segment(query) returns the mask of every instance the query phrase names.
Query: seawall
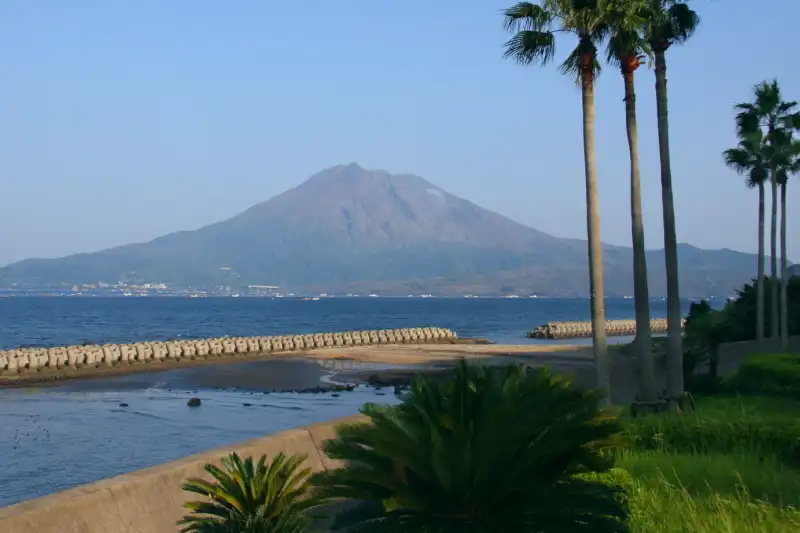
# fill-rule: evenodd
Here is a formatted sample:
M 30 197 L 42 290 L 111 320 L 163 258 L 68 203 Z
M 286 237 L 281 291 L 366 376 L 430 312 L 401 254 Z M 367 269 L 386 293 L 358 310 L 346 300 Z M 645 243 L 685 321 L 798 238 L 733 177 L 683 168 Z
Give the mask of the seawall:
M 24 348 L 0 351 L 0 385 L 11 385 L 71 378 L 78 378 L 96 374 L 98 369 L 125 371 L 156 371 L 195 361 L 228 360 L 235 361 L 237 357 L 298 354 L 313 350 L 350 346 L 371 345 L 451 343 L 457 341 L 457 334 L 448 329 L 432 327 L 279 336 L 214 338 L 210 339 L 58 347 L 50 348 Z
M 551 322 L 538 326 L 533 330 L 527 333 L 527 338 L 548 339 L 564 339 L 586 337 L 590 337 L 592 333 L 592 326 L 590 321 L 573 321 L 571 322 Z M 607 336 L 631 336 L 636 334 L 636 320 L 609 320 L 605 324 Z M 662 334 L 667 332 L 667 319 L 651 319 L 651 333 Z
M 179 531 L 174 523 L 186 514 L 183 503 L 200 499 L 197 495 L 184 492 L 179 487 L 189 477 L 210 477 L 203 469 L 206 463 L 219 463 L 220 458 L 232 452 L 245 456 L 258 457 L 265 453 L 269 458 L 281 452 L 289 454 L 307 454 L 306 465 L 316 472 L 338 467 L 338 463 L 326 456 L 320 449 L 321 443 L 335 435 L 335 427 L 341 423 L 365 420 L 359 415 L 302 428 L 290 430 L 192 456 L 186 458 L 104 480 L 0 509 L 0 530 L 4 533 L 169 533 Z

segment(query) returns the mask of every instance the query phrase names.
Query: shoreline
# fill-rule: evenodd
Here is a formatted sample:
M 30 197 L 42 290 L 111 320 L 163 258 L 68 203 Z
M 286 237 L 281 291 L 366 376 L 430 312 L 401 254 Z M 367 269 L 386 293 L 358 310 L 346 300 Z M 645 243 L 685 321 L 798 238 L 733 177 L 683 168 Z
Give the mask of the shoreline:
M 470 342 L 465 340 L 456 344 L 408 344 L 327 348 L 291 353 L 258 353 L 238 354 L 232 357 L 200 357 L 190 360 L 164 360 L 143 362 L 137 361 L 120 363 L 113 366 L 99 365 L 90 367 L 53 369 L 44 368 L 12 375 L 0 375 L 0 389 L 46 388 L 98 381 L 119 381 L 125 377 L 181 371 L 188 374 L 197 373 L 198 369 L 213 368 L 217 375 L 236 373 L 233 369 L 260 363 L 295 361 L 314 362 L 320 373 L 335 375 L 341 372 L 335 368 L 324 369 L 332 365 L 352 363 L 369 363 L 401 367 L 439 363 L 454 362 L 461 358 L 537 358 L 541 364 L 561 362 L 568 360 L 587 360 L 587 347 L 568 345 L 498 345 Z M 588 359 L 592 349 L 588 346 Z M 239 379 L 246 379 L 246 375 L 242 374 Z

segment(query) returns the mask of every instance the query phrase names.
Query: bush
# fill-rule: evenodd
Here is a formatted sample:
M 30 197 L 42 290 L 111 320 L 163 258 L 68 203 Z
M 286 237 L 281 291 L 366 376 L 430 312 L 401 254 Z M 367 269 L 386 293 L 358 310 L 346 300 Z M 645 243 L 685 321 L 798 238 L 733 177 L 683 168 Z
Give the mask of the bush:
M 796 399 L 800 399 L 800 355 L 788 354 L 763 354 L 750 356 L 741 365 L 737 373 L 727 380 L 727 386 L 740 393 L 790 397 Z
M 631 448 L 635 450 L 655 450 L 667 452 L 703 454 L 718 453 L 742 453 L 759 457 L 776 457 L 790 466 L 800 466 L 800 405 L 792 401 L 779 399 L 722 397 L 702 399 L 696 411 L 678 414 L 644 416 L 629 421 L 626 428 Z

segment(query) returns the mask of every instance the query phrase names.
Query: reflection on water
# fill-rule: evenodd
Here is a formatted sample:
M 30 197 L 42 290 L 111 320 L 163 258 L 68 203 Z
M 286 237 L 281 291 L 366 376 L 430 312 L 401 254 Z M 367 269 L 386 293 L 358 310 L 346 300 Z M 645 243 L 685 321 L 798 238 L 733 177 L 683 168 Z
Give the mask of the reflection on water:
M 168 390 L 157 385 L 146 389 L 118 391 L 71 391 L 60 388 L 13 390 L 0 390 L 0 488 L 0 507 L 90 482 L 106 478 L 270 433 L 354 414 L 363 403 L 370 401 L 389 403 L 397 401 L 391 390 L 379 391 L 364 387 L 335 396 L 331 394 L 266 393 L 211 390 Z M 197 408 L 190 408 L 185 404 L 192 395 L 201 398 L 203 405 Z

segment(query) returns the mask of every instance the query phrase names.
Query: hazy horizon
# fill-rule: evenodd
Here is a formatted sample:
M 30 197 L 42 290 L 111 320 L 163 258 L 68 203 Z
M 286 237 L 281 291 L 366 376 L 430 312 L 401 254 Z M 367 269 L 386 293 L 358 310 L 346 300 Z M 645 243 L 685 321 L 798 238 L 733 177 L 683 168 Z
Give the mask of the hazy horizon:
M 520 67 L 500 58 L 506 35 L 499 12 L 514 2 L 493 0 L 474 4 L 444 0 L 433 5 L 414 0 L 391 6 L 347 0 L 334 5 L 319 1 L 302 5 L 315 16 L 299 16 L 293 3 L 243 0 L 232 6 L 209 1 L 72 2 L 7 0 L 0 7 L 0 68 L 5 77 L 0 89 L 0 196 L 0 266 L 33 257 L 57 257 L 139 242 L 225 220 L 296 185 L 326 167 L 355 161 L 364 168 L 419 175 L 450 193 L 554 236 L 586 239 L 580 92 L 556 67 Z M 691 42 L 668 51 L 671 145 L 679 241 L 703 248 L 756 252 L 757 192 L 745 189 L 744 179 L 723 166 L 721 151 L 735 145 L 732 104 L 750 99 L 754 83 L 778 77 L 786 99 L 800 100 L 800 77 L 789 64 L 765 50 L 791 49 L 793 22 L 800 13 L 800 4 L 775 0 L 768 10 L 749 0 L 693 0 L 703 22 Z M 596 126 L 603 241 L 630 247 L 628 160 L 621 77 L 607 66 L 596 87 Z M 638 71 L 636 81 L 647 249 L 663 249 L 653 73 L 646 66 Z M 788 186 L 790 259 L 800 257 L 800 218 L 790 207 L 800 204 L 800 182 Z M 560 41 L 557 57 L 563 59 L 573 43 Z

